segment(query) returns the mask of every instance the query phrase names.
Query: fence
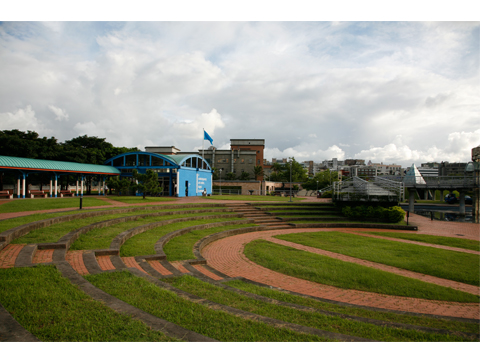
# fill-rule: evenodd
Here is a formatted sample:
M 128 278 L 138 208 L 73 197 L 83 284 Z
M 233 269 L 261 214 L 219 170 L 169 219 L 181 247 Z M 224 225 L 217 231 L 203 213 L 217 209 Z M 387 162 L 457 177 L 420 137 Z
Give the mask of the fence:
M 343 181 L 333 183 L 333 198 L 338 201 L 403 201 L 405 192 L 405 188 L 403 183 L 375 177 L 373 181 L 367 181 L 358 177 L 354 177 Z

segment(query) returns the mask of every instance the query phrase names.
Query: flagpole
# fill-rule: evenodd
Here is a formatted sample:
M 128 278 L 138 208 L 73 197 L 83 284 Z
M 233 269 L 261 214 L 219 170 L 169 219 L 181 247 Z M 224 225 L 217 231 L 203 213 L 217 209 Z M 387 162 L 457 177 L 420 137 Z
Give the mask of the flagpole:
M 204 147 L 205 133 L 204 133 L 202 144 L 202 158 L 204 158 Z M 203 130 L 205 132 L 204 127 Z

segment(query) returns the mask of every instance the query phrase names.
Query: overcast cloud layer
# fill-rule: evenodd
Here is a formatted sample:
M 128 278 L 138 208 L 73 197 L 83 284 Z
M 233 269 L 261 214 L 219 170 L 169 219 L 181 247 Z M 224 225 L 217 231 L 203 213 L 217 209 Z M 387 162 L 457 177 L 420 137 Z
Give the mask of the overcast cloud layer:
M 60 22 L 2 22 L 0 30 L 0 129 L 34 130 L 42 136 L 53 136 L 62 141 L 84 134 L 105 138 L 115 146 L 140 147 L 155 145 L 174 145 L 185 152 L 202 148 L 203 128 L 212 136 L 216 148 L 228 148 L 230 139 L 249 138 L 266 139 L 266 159 L 294 156 L 298 161 L 355 158 L 408 166 L 428 161 L 470 161 L 472 147 L 480 145 L 480 77 L 479 64 L 480 22 L 439 23 L 399 22 L 326 23 L 322 22 L 166 22 L 113 23 Z

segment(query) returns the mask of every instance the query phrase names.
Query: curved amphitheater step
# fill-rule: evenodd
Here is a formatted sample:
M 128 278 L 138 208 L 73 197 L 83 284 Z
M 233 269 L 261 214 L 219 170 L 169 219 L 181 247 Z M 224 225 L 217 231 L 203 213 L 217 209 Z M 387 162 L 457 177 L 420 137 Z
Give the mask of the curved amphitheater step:
M 459 303 L 428 300 L 370 293 L 356 290 L 345 290 L 330 286 L 319 284 L 278 273 L 262 267 L 248 260 L 243 254 L 243 247 L 246 243 L 259 238 L 259 233 L 252 233 L 237 235 L 221 239 L 204 247 L 202 254 L 210 266 L 232 277 L 241 277 L 271 286 L 319 298 L 360 306 L 366 306 L 389 310 L 428 314 L 440 316 L 474 319 L 480 319 L 479 303 Z M 262 239 L 280 234 L 274 231 L 268 231 L 261 234 Z M 318 231 L 318 229 L 309 229 L 295 230 L 291 229 L 288 233 L 307 231 Z
M 91 251 L 77 250 L 79 251 L 68 251 L 66 260 L 79 275 L 94 274 L 105 271 L 119 270 L 129 268 L 134 268 L 144 273 L 158 278 L 162 277 L 177 276 L 184 274 L 202 275 L 214 280 L 223 280 L 229 277 L 204 264 L 196 264 L 195 261 L 176 261 L 170 262 L 166 260 L 150 260 L 146 257 L 141 256 L 135 257 L 120 257 L 116 255 L 103 255 L 97 256 Z
M 248 204 L 240 205 L 236 204 L 226 205 L 235 212 L 240 214 L 244 217 L 248 219 L 254 220 L 254 223 L 270 227 L 277 229 L 288 229 L 293 227 L 290 225 L 284 221 L 270 214 L 266 213 L 266 211 L 259 209 L 252 205 Z

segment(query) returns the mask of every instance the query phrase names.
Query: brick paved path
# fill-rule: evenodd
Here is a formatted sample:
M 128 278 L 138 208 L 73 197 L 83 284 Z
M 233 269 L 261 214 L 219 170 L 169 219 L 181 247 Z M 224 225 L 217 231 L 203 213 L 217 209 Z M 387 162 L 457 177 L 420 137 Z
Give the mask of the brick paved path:
M 299 279 L 272 271 L 256 264 L 247 259 L 243 254 L 245 244 L 256 239 L 269 239 L 278 234 L 323 231 L 321 229 L 294 229 L 290 230 L 278 230 L 237 235 L 216 241 L 204 248 L 202 254 L 207 260 L 209 266 L 232 277 L 241 276 L 254 281 L 296 292 L 317 297 L 358 305 L 429 314 L 480 319 L 479 304 L 464 304 L 440 301 L 435 301 L 377 294 L 355 290 L 347 290 Z M 333 229 L 325 229 L 324 231 L 330 231 Z M 478 287 L 473 287 L 477 290 L 478 295 Z

